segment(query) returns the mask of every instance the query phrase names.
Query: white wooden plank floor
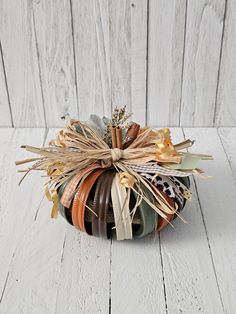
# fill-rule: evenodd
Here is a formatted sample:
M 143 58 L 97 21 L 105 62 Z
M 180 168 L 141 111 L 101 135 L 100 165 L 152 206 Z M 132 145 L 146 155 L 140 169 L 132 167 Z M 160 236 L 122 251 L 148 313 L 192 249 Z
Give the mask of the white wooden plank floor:
M 236 128 L 212 128 L 172 129 L 173 141 L 186 137 L 197 140 L 192 151 L 214 154 L 214 161 L 205 161 L 202 166 L 213 179 L 206 180 L 198 178 L 192 180 L 193 201 L 186 206 L 183 213 L 188 225 L 178 220 L 174 220 L 174 228 L 169 226 L 159 234 L 137 241 L 118 242 L 89 237 L 76 231 L 61 218 L 50 220 L 51 205 L 43 196 L 43 178 L 37 173 L 32 174 L 25 179 L 19 189 L 18 183 L 21 176 L 13 162 L 24 158 L 29 155 L 18 147 L 22 144 L 42 145 L 54 135 L 56 130 L 22 128 L 18 129 L 1 128 L 0 133 L 0 266 L 0 313 L 12 314 L 53 313 L 126 313 L 131 314 L 138 313 L 235 313 L 236 301 Z

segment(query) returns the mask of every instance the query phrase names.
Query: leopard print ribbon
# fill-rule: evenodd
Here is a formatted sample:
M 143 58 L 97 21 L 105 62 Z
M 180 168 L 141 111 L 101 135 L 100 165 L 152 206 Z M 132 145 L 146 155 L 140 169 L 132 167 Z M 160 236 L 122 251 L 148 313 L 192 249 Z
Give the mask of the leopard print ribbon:
M 168 177 L 167 176 L 157 175 L 150 174 L 145 172 L 146 173 L 141 173 L 141 175 L 153 183 L 156 187 L 161 188 L 161 190 L 165 193 L 171 198 L 175 201 L 177 201 L 178 207 L 181 208 L 183 207 L 184 203 L 184 196 L 182 192 L 182 187 L 179 186 Z

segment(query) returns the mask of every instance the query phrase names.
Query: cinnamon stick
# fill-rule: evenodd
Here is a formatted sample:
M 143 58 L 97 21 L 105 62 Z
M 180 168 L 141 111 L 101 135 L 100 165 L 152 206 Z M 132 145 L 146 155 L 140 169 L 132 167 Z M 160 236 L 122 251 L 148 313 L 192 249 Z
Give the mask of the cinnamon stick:
M 116 126 L 111 126 L 111 130 L 112 142 L 112 148 L 117 148 L 117 144 L 116 133 Z
M 129 128 L 126 135 L 125 142 L 123 146 L 123 149 L 127 148 L 137 137 L 140 129 L 140 125 L 136 123 L 133 123 Z
M 118 125 L 116 128 L 116 134 L 117 148 L 122 149 L 123 146 L 122 141 L 122 131 L 120 127 Z

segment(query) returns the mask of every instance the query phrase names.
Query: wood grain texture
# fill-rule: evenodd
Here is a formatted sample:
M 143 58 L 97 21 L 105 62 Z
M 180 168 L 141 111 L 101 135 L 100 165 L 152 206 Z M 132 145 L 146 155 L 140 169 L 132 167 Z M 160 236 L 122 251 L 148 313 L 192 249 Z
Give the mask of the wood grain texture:
M 1 278 L 0 294 L 4 290 L 3 296 L 0 302 L 0 313 L 75 313 L 108 313 L 109 304 L 110 258 L 110 241 L 103 241 L 80 233 L 69 225 L 61 216 L 56 220 L 50 219 L 50 212 L 52 204 L 43 196 L 43 184 L 46 178 L 40 178 L 38 173 L 34 173 L 27 178 L 18 189 L 12 205 L 1 201 L 1 207 L 5 207 L 5 218 L 1 212 L 0 221 L 6 225 L 1 226 L 0 234 L 1 238 L 0 245 L 0 262 L 6 266 L 0 270 L 0 276 L 4 272 L 5 277 Z M 23 143 L 41 145 L 38 141 L 36 135 L 40 130 L 24 130 L 16 132 L 10 153 L 11 155 L 13 149 Z M 12 184 L 14 194 L 15 179 L 12 175 L 11 180 L 0 193 L 4 193 L 8 199 L 10 194 L 5 191 Z M 52 128 L 47 135 L 46 143 L 53 138 L 57 130 Z M 0 144 L 7 143 L 5 133 L 0 138 Z M 13 225 L 15 229 L 15 233 L 11 240 L 11 245 L 8 240 L 11 236 Z M 17 204 L 22 204 L 23 208 L 19 208 L 16 214 Z M 5 176 L 1 176 L 1 181 L 6 181 Z M 26 137 L 19 136 L 24 131 Z M 26 194 L 31 196 L 25 200 Z M 14 304 L 11 303 L 14 296 Z M 6 149 L 11 148 L 6 145 Z M 17 160 L 22 157 L 17 156 Z M 6 275 L 7 279 L 4 287 Z M 9 260 L 10 265 L 6 264 Z M 30 131 L 31 135 L 29 140 Z
M 3 160 L 8 149 L 9 143 L 11 140 L 12 136 L 14 133 L 14 129 L 12 128 L 1 128 L 0 131 L 0 144 L 1 148 L 0 161 L 2 164 L 2 160 Z
M 134 115 L 137 120 L 141 122 L 145 121 L 146 77 L 146 62 L 147 10 L 147 1 L 98 1 L 90 0 L 88 1 L 72 1 L 72 9 L 74 32 L 77 81 L 78 93 L 79 115 L 81 119 L 87 119 L 90 113 L 110 115 L 112 106 L 121 106 L 125 104 L 129 108 L 134 111 Z
M 30 156 L 18 147 L 22 144 L 42 145 L 45 138 L 45 129 L 6 129 L 0 129 L 0 265 L 0 313 L 14 314 L 19 313 L 164 313 L 234 313 L 236 286 L 234 278 L 236 273 L 235 262 L 236 235 L 234 226 L 236 194 L 235 129 L 221 128 L 218 132 L 214 129 L 184 129 L 184 133 L 187 138 L 196 139 L 195 147 L 190 150 L 214 155 L 215 161 L 205 161 L 201 165 L 209 175 L 214 175 L 214 179 L 208 180 L 196 178 L 196 187 L 192 180 L 193 199 L 184 210 L 183 215 L 189 224 L 184 223 L 178 219 L 174 221 L 174 229 L 169 226 L 158 235 L 135 241 L 107 241 L 88 236 L 80 233 L 69 225 L 61 217 L 56 220 L 50 219 L 51 204 L 44 198 L 42 189 L 45 178 L 40 177 L 38 172 L 28 176 L 19 188 L 17 184 L 21 176 L 17 173 L 14 161 Z M 182 138 L 181 129 L 171 129 L 174 142 Z M 53 137 L 57 130 L 51 129 L 47 137 L 47 141 Z
M 138 1 L 140 0 L 131 1 L 131 110 L 133 113 L 133 119 L 144 125 L 146 124 L 147 117 L 146 106 L 146 84 L 147 76 L 146 78 L 147 66 L 147 41 L 148 31 L 147 26 L 148 22 L 148 0 Z M 113 105 L 115 102 L 113 99 Z
M 63 314 L 66 313 L 109 313 L 109 297 L 110 293 L 109 289 L 110 283 L 110 248 L 111 244 L 110 240 L 104 240 L 89 236 L 78 231 L 71 226 L 68 226 L 66 232 L 64 249 L 63 251 L 62 264 L 57 295 L 56 308 L 55 312 Z
M 236 70 L 235 72 L 236 64 L 235 58 L 236 50 L 236 5 L 235 1 L 227 0 L 226 14 L 225 19 L 225 26 L 224 31 L 222 52 L 218 91 L 215 121 L 215 126 L 236 126 L 236 108 L 235 104 L 236 100 Z
M 18 188 L 19 193 L 14 199 L 14 207 L 8 205 L 8 212 L 5 216 L 5 226 L 0 229 L 6 234 L 2 243 L 10 249 L 14 249 L 0 306 L 0 313 L 51 313 L 55 311 L 56 295 L 61 265 L 61 259 L 63 248 L 66 226 L 66 222 L 62 219 L 54 220 L 50 218 L 50 210 L 52 205 L 44 198 L 44 194 L 42 188 L 46 178 L 39 178 L 38 173 L 34 173 L 23 183 L 21 189 Z M 29 130 L 26 134 L 31 134 L 29 138 L 24 139 L 28 143 L 33 141 L 35 145 L 42 145 L 34 135 L 40 131 L 44 134 L 42 130 Z M 5 240 L 7 234 L 11 239 L 11 245 Z M 22 205 L 17 211 L 16 203 Z M 18 136 L 17 140 L 23 142 L 22 138 Z M 4 255 L 1 254 L 6 260 L 5 247 Z M 53 135 L 49 133 L 48 140 Z M 26 192 L 30 197 L 25 198 Z M 37 184 L 34 183 L 36 180 L 35 176 L 37 176 Z M 14 232 L 11 230 L 14 225 Z M 15 182 L 11 182 L 13 187 Z M 14 303 L 11 302 L 14 297 Z
M 204 153 L 212 154 L 214 157 L 214 162 L 204 162 L 204 168 L 208 174 L 215 176 L 209 182 L 196 177 L 196 185 L 208 238 L 217 279 L 222 302 L 225 313 L 234 313 L 236 304 L 235 298 L 236 292 L 236 283 L 235 279 L 236 275 L 235 259 L 236 255 L 236 230 L 234 225 L 236 217 L 235 205 L 236 201 L 236 188 L 235 179 L 216 130 L 208 128 L 209 129 L 185 129 L 186 137 L 196 138 L 195 151 L 200 151 Z
M 186 203 L 185 209 L 181 212 L 182 216 L 187 222 L 187 225 L 177 218 L 173 221 L 174 229 L 170 225 L 160 233 L 161 249 L 163 265 L 168 313 L 223 313 L 218 287 L 211 258 L 211 254 L 202 216 L 197 193 L 193 180 L 191 180 L 191 190 L 193 194 L 192 201 Z M 181 128 L 171 129 L 173 142 L 177 143 L 183 140 L 183 134 Z M 206 187 L 211 188 L 211 181 L 206 182 L 201 178 L 203 184 L 205 183 Z M 192 136 L 194 137 L 194 131 Z
M 5 75 L 5 71 L 4 66 L 2 52 L 1 41 L 0 43 L 0 126 L 3 127 L 12 127 L 12 120 L 11 116 L 10 107 L 9 97 L 7 84 Z
M 187 10 L 186 29 L 185 52 L 184 57 L 183 81 L 181 107 L 181 117 L 180 121 L 182 126 L 213 126 L 216 96 L 218 73 L 221 49 L 221 45 L 223 26 L 223 21 L 225 9 L 225 0 L 216 0 L 212 1 L 204 0 L 196 1 L 192 0 L 188 0 Z
M 143 239 L 118 241 L 112 241 L 111 262 L 111 313 L 117 314 L 122 313 L 165 313 L 166 306 L 165 301 L 165 293 L 163 283 L 163 278 L 160 251 L 158 235 L 156 234 L 147 237 Z
M 236 180 L 236 163 L 235 159 L 236 145 L 236 140 L 235 142 L 236 136 L 236 129 L 234 128 L 219 128 L 218 131 L 219 137 L 220 135 L 221 142 L 227 155 L 231 168 L 235 178 Z
M 0 34 L 7 81 L 10 99 L 11 108 L 14 127 L 22 126 L 26 127 L 30 126 L 35 127 L 40 127 L 45 126 L 45 119 L 42 94 L 38 60 L 35 34 L 32 11 L 32 2 L 24 0 L 15 1 L 13 0 L 2 0 L 0 3 Z
M 143 125 L 156 126 L 233 126 L 236 122 L 236 110 L 234 104 L 236 93 L 234 66 L 235 38 L 235 3 L 231 0 L 141 0 L 92 0 L 84 1 L 70 0 L 56 1 L 36 0 L 32 1 L 24 0 L 2 0 L 0 4 L 0 29 L 1 47 L 0 70 L 0 126 L 33 127 L 60 127 L 64 125 L 64 117 L 79 118 L 86 121 L 91 113 L 110 116 L 113 107 L 127 105 L 129 111 L 133 112 L 133 119 Z
M 5 129 L 0 132 L 0 143 L 4 150 L 1 150 L 0 163 L 1 172 L 0 189 L 0 247 L 0 262 L 2 266 L 0 269 L 0 312 L 5 313 L 7 312 L 3 310 L 4 293 L 6 290 L 9 277 L 9 270 L 15 255 L 17 252 L 19 244 L 23 235 L 33 222 L 39 204 L 42 198 L 42 190 L 39 185 L 42 184 L 42 179 L 37 178 L 37 184 L 35 184 L 37 175 L 35 174 L 25 179 L 20 188 L 19 189 L 18 183 L 23 174 L 18 173 L 14 162 L 25 158 L 29 155 L 20 148 L 20 144 L 42 145 L 44 137 L 44 129 L 19 129 L 14 131 Z
M 95 1 L 91 0 L 87 1 L 76 1 L 72 0 L 72 12 L 74 36 L 76 73 L 78 93 L 79 116 L 81 120 L 86 120 L 92 112 L 93 113 L 102 115 L 105 114 L 110 115 L 111 109 L 110 73 L 109 29 L 109 14 L 107 1 Z
M 180 106 L 181 98 L 182 66 L 183 62 L 184 41 L 186 6 L 186 1 L 180 0 L 170 0 L 166 1 L 162 0 L 150 0 L 149 3 L 148 53 L 148 70 L 147 107 L 147 123 L 151 126 L 175 126 L 179 125 Z
M 125 104 L 133 114 L 133 119 L 139 123 L 145 124 L 146 120 L 146 71 L 147 37 L 147 1 L 131 0 L 125 0 L 119 1 L 114 0 L 109 1 L 110 23 L 110 33 L 111 77 L 111 101 L 113 106 L 120 106 Z
M 78 118 L 78 114 L 76 90 L 75 73 L 73 48 L 72 27 L 70 1 L 44 1 L 33 2 L 33 10 L 34 28 L 36 40 L 40 71 L 40 76 L 42 87 L 43 98 L 45 110 L 46 124 L 49 127 L 62 126 L 65 124 L 64 117 Z

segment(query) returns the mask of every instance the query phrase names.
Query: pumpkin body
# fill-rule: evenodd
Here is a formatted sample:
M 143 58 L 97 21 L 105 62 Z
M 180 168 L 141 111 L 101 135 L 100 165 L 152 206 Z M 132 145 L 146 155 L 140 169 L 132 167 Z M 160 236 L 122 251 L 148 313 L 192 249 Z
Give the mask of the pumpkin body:
M 62 200 L 70 189 L 71 181 L 65 182 L 58 190 L 58 209 L 62 217 L 79 230 L 85 232 L 90 235 L 103 238 L 109 238 L 112 236 L 120 240 L 134 238 L 141 238 L 157 230 L 161 230 L 178 216 L 175 214 L 167 214 L 166 220 L 153 209 L 152 204 L 156 205 L 157 200 L 153 196 L 144 184 L 140 184 L 140 188 L 149 201 L 148 202 L 143 199 L 139 201 L 139 195 L 132 190 L 121 185 L 119 181 L 119 176 L 116 170 L 112 167 L 104 169 L 101 168 L 93 169 L 89 172 L 84 171 L 77 181 L 74 196 L 70 198 L 70 205 L 64 206 Z M 160 195 L 172 206 L 177 205 L 179 213 L 184 207 L 187 200 L 182 196 L 181 186 L 184 185 L 189 189 L 190 185 L 190 181 L 188 177 L 174 178 L 170 179 L 166 177 L 157 177 L 154 181 L 151 176 L 143 176 L 153 190 L 160 196 Z M 133 187 L 137 190 L 136 186 Z

